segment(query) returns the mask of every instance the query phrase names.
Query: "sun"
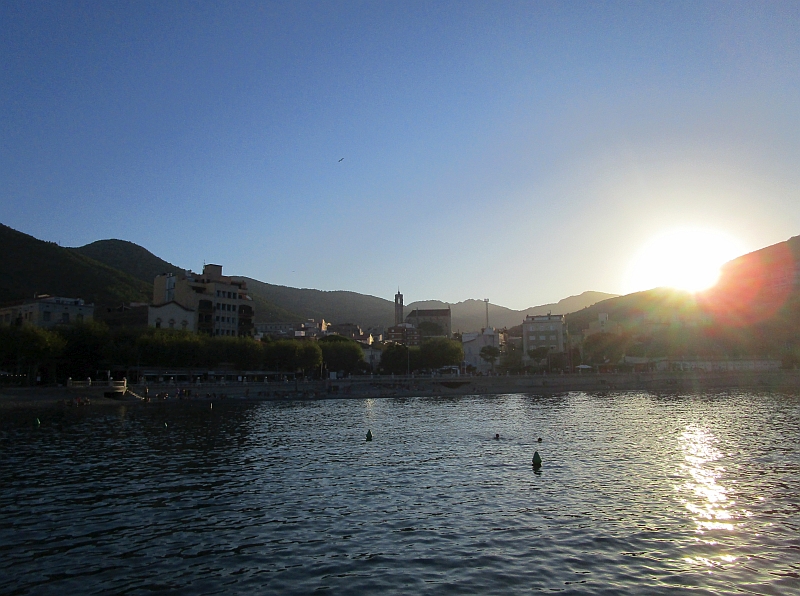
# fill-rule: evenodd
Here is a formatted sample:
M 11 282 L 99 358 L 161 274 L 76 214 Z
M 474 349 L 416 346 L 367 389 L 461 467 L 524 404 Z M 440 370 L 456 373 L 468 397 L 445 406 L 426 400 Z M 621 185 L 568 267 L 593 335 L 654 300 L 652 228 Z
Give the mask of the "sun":
M 652 238 L 634 254 L 627 271 L 624 282 L 624 292 L 628 293 L 660 287 L 668 287 L 697 293 L 713 286 L 718 280 L 721 266 L 726 262 L 747 252 L 743 244 L 735 238 L 719 230 L 698 228 L 679 228 L 663 232 Z

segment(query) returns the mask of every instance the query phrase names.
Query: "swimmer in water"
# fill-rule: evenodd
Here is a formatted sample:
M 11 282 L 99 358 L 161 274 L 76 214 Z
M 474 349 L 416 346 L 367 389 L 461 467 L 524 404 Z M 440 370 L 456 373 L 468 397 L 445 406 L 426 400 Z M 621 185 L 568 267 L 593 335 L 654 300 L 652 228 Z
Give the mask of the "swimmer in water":
M 494 440 L 499 440 L 500 438 L 499 432 L 498 434 L 496 434 L 494 438 L 496 439 Z
M 542 438 L 540 436 L 537 441 L 537 442 L 541 443 L 542 442 Z

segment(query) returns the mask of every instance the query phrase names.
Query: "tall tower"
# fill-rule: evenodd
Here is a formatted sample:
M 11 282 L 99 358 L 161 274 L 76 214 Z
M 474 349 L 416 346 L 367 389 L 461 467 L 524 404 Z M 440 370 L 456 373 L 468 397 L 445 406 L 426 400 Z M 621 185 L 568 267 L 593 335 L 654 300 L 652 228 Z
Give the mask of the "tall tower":
M 395 325 L 398 325 L 404 322 L 404 315 L 403 296 L 400 292 L 398 287 L 398 291 L 395 297 Z

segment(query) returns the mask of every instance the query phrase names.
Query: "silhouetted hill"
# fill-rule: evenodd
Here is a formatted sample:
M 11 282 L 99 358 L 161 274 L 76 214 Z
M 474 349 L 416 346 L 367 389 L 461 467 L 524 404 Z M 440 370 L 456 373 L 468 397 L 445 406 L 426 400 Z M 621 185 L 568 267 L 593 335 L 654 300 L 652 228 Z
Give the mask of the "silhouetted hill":
M 601 292 L 587 291 L 577 296 L 573 296 L 563 299 L 556 303 L 548 304 L 532 307 L 522 310 L 515 310 L 489 303 L 489 325 L 496 328 L 510 328 L 520 325 L 526 316 L 545 314 L 549 312 L 556 314 L 567 314 L 609 298 L 615 297 L 615 295 Z M 478 330 L 484 327 L 486 318 L 485 303 L 481 300 L 472 299 L 450 305 L 452 316 L 452 327 L 454 331 L 469 332 Z M 406 314 L 417 308 L 427 309 L 432 308 L 446 308 L 448 304 L 438 301 L 417 301 L 406 306 Z
M 165 273 L 182 274 L 185 270 L 160 258 L 141 246 L 128 241 L 109 239 L 94 242 L 81 247 L 67 249 L 75 252 L 115 268 L 144 282 L 148 285 L 149 291 L 146 301 L 150 302 L 152 295 L 152 286 L 154 278 L 158 275 Z M 305 318 L 295 312 L 271 303 L 260 295 L 253 295 L 257 323 L 289 321 L 299 321 Z
M 394 322 L 394 303 L 384 299 L 348 291 L 324 291 L 313 289 L 302 289 L 270 284 L 246 277 L 239 277 L 247 282 L 251 295 L 288 312 L 293 312 L 299 315 L 285 320 L 294 321 L 307 319 L 324 320 L 335 323 L 356 323 L 365 328 L 377 326 L 391 326 Z M 257 322 L 259 317 L 257 309 L 256 316 Z
M 665 321 L 703 315 L 706 319 L 741 328 L 763 322 L 778 315 L 779 311 L 787 315 L 786 307 L 796 301 L 800 292 L 800 235 L 786 241 L 757 250 L 737 258 L 723 265 L 719 282 L 709 290 L 696 294 L 665 288 L 659 288 L 609 299 L 573 313 L 566 318 L 571 332 L 578 332 L 584 329 L 602 313 L 607 313 L 612 321 L 628 323 L 635 318 L 661 319 Z
M 116 304 L 132 301 L 148 301 L 152 292 L 151 286 L 125 273 L 70 249 L 60 247 L 54 243 L 42 241 L 4 225 L 0 224 L 0 301 L 10 301 L 30 298 L 37 294 L 48 294 L 69 297 L 81 298 L 90 303 L 101 304 Z
M 666 288 L 654 289 L 616 297 L 601 301 L 585 308 L 568 314 L 566 318 L 570 333 L 579 333 L 584 329 L 588 328 L 591 322 L 597 321 L 599 313 L 606 313 L 612 321 L 624 323 L 638 317 L 665 317 L 672 318 L 676 315 L 684 315 L 692 313 L 697 309 L 697 301 L 694 295 L 688 292 Z
M 96 241 L 83 246 L 69 249 L 114 268 L 124 272 L 148 284 L 152 284 L 155 277 L 160 274 L 165 273 L 179 274 L 184 272 L 184 270 L 158 257 L 139 245 L 126 241 L 114 239 Z

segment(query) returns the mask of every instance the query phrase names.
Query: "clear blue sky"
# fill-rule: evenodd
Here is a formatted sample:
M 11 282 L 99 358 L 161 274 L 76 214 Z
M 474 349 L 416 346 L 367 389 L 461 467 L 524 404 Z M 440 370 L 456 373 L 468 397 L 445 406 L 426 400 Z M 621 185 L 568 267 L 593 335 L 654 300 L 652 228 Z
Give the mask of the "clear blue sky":
M 290 286 L 353 290 L 391 299 L 398 286 L 410 300 L 484 298 L 515 309 L 545 303 L 587 290 L 620 292 L 624 269 L 639 246 L 660 231 L 685 224 L 724 230 L 752 250 L 800 233 L 800 2 L 649 2 L 282 2 L 4 2 L 0 7 L 0 222 L 40 238 L 71 247 L 110 237 L 134 241 L 174 264 L 198 270 L 204 261 L 224 264 L 225 272 Z

